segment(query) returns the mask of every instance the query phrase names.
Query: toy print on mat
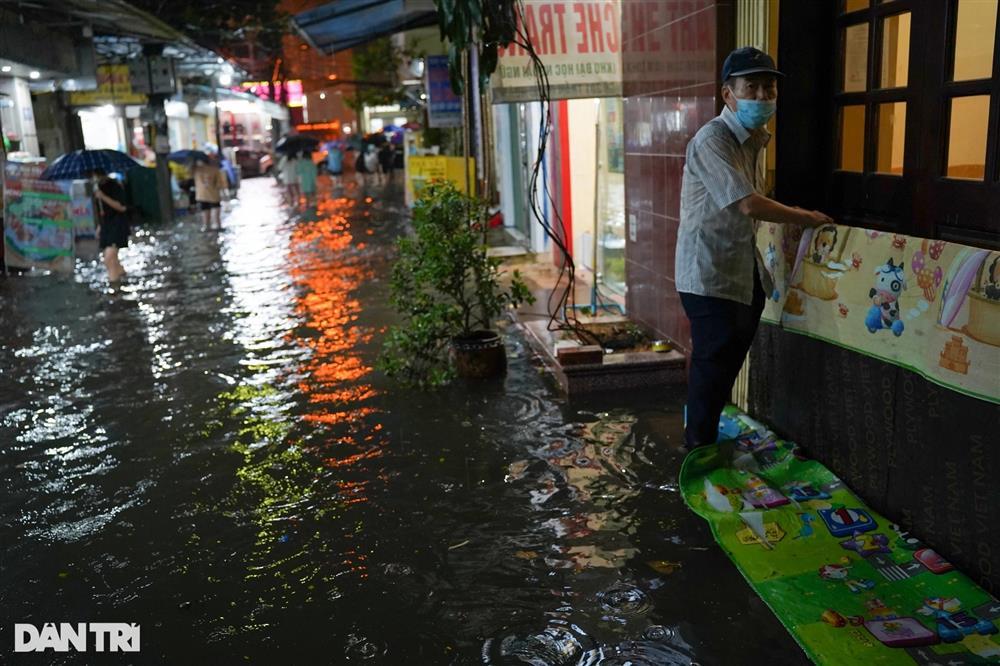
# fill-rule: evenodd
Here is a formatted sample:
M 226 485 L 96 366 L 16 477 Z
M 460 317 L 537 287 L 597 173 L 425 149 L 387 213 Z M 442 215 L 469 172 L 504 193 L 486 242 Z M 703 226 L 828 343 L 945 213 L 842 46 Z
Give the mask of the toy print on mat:
M 903 333 L 904 325 L 899 315 L 899 296 L 906 287 L 903 264 L 896 266 L 893 262 L 893 258 L 889 258 L 887 262 L 876 269 L 874 286 L 870 289 L 869 294 L 872 304 L 865 319 L 865 325 L 871 333 L 884 329 L 890 329 L 897 337 Z
M 816 664 L 835 666 L 850 664 L 902 666 L 995 663 L 1000 654 L 1000 602 L 932 550 L 931 543 L 942 534 L 926 534 L 927 544 L 864 504 L 827 468 L 803 457 L 794 444 L 774 437 L 764 426 L 743 417 L 734 407 L 727 407 L 725 419 L 729 436 L 715 446 L 695 450 L 686 457 L 679 478 L 682 495 L 690 508 L 708 522 L 717 541 L 749 583 Z M 748 472 L 745 467 L 759 446 L 779 453 L 779 461 L 770 468 Z M 783 498 L 787 503 L 752 508 L 747 495 L 761 504 Z M 890 235 L 875 241 L 889 245 Z

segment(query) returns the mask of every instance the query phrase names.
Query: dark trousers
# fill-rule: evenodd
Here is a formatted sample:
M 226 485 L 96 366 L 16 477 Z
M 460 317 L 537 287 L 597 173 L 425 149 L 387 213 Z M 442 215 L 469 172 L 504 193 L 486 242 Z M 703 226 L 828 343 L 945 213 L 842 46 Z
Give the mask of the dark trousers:
M 680 292 L 681 302 L 690 321 L 693 346 L 689 369 L 685 442 L 690 447 L 715 443 L 717 439 L 720 414 L 730 398 L 733 385 L 755 336 L 765 301 L 765 296 L 756 270 L 753 277 L 755 281 L 752 304 L 748 305 L 725 299 Z

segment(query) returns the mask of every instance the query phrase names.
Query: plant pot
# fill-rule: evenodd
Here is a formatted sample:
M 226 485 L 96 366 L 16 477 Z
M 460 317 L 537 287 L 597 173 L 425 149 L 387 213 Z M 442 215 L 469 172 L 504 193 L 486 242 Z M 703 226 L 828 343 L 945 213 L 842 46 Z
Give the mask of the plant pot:
M 472 379 L 481 379 L 499 376 L 506 371 L 506 354 L 502 338 L 494 331 L 483 330 L 473 332 L 469 337 L 454 337 L 451 341 L 456 371 L 460 377 Z

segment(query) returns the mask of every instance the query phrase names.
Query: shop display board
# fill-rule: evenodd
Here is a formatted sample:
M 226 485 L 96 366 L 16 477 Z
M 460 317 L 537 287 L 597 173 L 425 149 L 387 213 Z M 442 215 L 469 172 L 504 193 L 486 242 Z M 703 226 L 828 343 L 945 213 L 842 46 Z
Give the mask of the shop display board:
M 428 156 L 410 155 L 406 161 L 406 203 L 411 206 L 423 187 L 432 180 L 446 180 L 452 183 L 461 192 L 467 192 L 467 180 L 463 172 L 466 160 L 461 157 L 426 155 Z M 476 181 L 475 160 L 471 158 L 467 161 L 468 183 L 474 185 Z
M 680 473 L 681 491 L 689 507 L 708 522 L 716 539 L 750 584 L 816 664 L 891 664 L 910 665 L 995 663 L 1000 657 L 1000 602 L 907 531 L 865 505 L 838 477 L 820 463 L 803 458 L 794 443 L 781 440 L 731 406 L 723 416 L 719 427 L 725 440 L 718 445 L 698 448 L 686 457 Z
M 74 181 L 60 181 L 61 187 L 70 197 L 70 215 L 72 219 L 75 239 L 96 239 L 96 223 L 93 197 L 88 193 L 88 182 L 83 180 Z
M 57 270 L 72 271 L 74 260 L 74 225 L 70 204 L 71 198 L 57 182 L 40 180 L 46 164 L 29 164 L 7 161 L 4 168 L 4 256 L 7 266 L 18 268 L 41 268 Z
M 808 335 L 911 369 L 938 384 L 990 402 L 1000 403 L 1000 252 L 952 243 L 834 225 L 805 230 L 798 226 L 761 223 L 757 232 L 757 246 L 776 285 L 762 319 L 797 333 Z

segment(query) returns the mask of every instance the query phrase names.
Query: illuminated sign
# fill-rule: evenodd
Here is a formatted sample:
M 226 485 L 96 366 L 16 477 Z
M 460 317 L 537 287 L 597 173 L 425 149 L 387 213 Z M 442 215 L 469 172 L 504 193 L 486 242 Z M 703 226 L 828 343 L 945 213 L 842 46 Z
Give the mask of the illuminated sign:
M 304 131 L 315 131 L 330 130 L 339 131 L 341 128 L 341 123 L 337 120 L 332 122 L 297 124 L 296 129 L 301 132 Z
M 284 82 L 287 94 L 286 102 L 289 107 L 299 107 L 303 106 L 303 88 L 301 80 L 289 80 Z M 270 100 L 269 81 L 257 81 L 255 82 L 243 82 L 237 90 L 255 95 L 260 98 L 266 100 Z M 281 82 L 273 82 L 276 88 Z M 274 96 L 278 97 L 277 89 Z

